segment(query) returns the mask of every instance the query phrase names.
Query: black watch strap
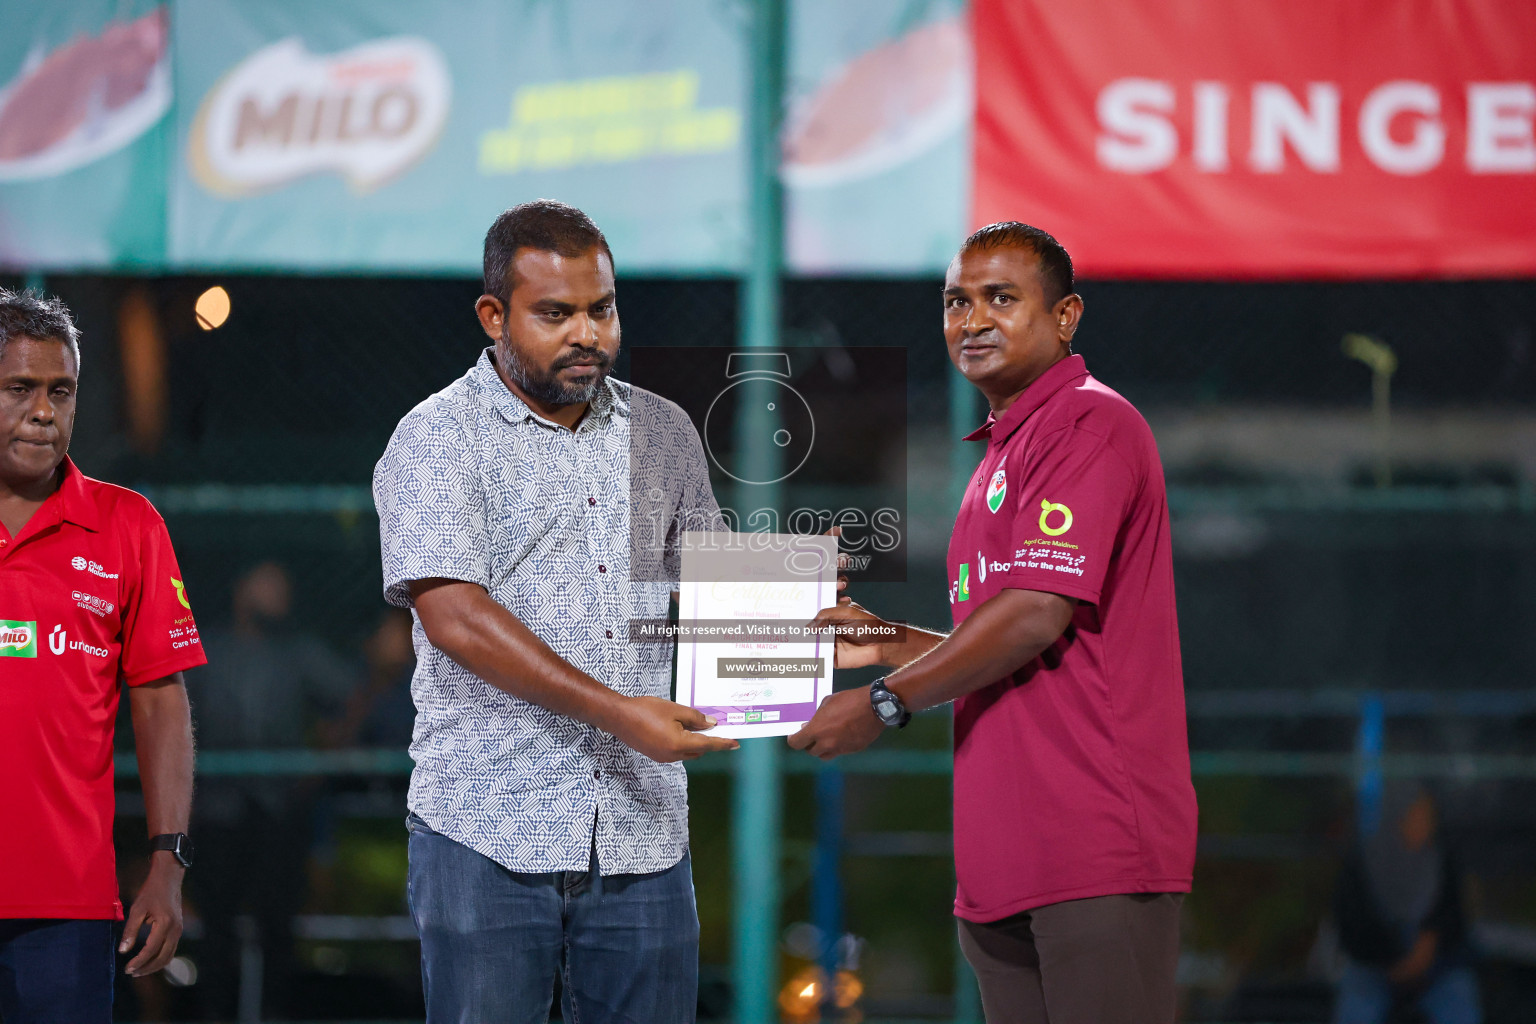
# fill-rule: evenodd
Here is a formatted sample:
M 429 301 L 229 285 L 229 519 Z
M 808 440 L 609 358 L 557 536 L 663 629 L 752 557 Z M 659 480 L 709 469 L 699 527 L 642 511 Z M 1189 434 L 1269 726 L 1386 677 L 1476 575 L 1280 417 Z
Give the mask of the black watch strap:
M 149 845 L 151 852 L 158 851 L 171 851 L 183 868 L 190 868 L 193 858 L 193 848 L 189 836 L 185 833 L 168 833 L 151 837 Z
M 870 684 L 870 698 L 873 712 L 886 727 L 904 728 L 911 719 L 911 714 L 899 697 L 885 685 L 885 677 L 881 676 Z

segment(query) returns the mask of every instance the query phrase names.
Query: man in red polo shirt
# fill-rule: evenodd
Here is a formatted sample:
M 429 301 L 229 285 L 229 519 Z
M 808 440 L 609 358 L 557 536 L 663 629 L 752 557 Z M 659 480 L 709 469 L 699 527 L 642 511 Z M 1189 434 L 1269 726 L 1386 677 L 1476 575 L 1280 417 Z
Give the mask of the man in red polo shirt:
M 913 711 L 955 700 L 954 833 L 961 945 L 979 978 L 987 1021 L 1062 1024 L 1167 1024 L 1174 1016 L 1179 907 L 1192 882 L 1197 806 L 1191 784 L 1164 479 L 1152 433 L 1129 402 L 1092 378 L 1070 345 L 1083 311 L 1066 251 L 1044 231 L 1010 221 L 985 227 L 969 237 L 947 272 L 943 325 L 951 361 L 988 399 L 992 414 L 969 439 L 985 441 L 985 452 L 962 501 L 947 557 L 955 629 L 950 635 L 908 628 L 903 644 L 860 644 L 839 636 L 838 667 L 901 666 L 870 687 L 835 694 L 789 743 L 826 759 L 864 748 L 888 726 L 901 727 Z M 840 627 L 880 620 L 854 603 L 823 611 L 816 624 Z
M 125 968 L 133 976 L 157 972 L 172 958 L 181 932 L 180 888 L 192 852 L 186 836 L 193 770 L 190 713 L 181 671 L 204 662 L 197 630 L 164 523 L 142 495 L 84 477 L 66 456 L 74 420 L 79 364 L 77 330 L 62 302 L 0 290 L 0 802 L 5 826 L 0 835 L 0 1019 L 9 1024 L 110 1022 L 116 953 L 133 949 L 144 926 L 149 934 Z M 150 868 L 115 951 L 113 938 L 124 913 L 118 897 L 113 844 L 113 737 L 121 685 L 128 687 L 150 842 Z

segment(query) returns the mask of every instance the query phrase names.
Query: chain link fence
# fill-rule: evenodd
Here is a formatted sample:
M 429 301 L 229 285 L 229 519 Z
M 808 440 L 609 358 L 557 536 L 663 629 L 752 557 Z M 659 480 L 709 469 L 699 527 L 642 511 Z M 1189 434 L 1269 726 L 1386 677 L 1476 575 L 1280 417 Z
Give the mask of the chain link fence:
M 1203 831 L 1195 892 L 1188 903 L 1184 974 L 1188 1020 L 1324 1020 L 1337 963 L 1326 926 L 1333 879 L 1369 778 L 1404 774 L 1431 779 L 1449 836 L 1463 851 L 1487 942 L 1482 974 L 1489 1020 L 1519 1020 L 1536 998 L 1536 706 L 1527 701 L 1536 649 L 1536 281 L 1257 284 L 1088 282 L 1078 347 L 1097 376 L 1138 404 L 1157 434 L 1170 486 L 1181 625 Z M 149 492 L 166 516 L 204 628 L 229 626 L 239 583 L 257 564 L 275 562 L 292 582 L 287 631 L 324 645 L 360 693 L 387 618 L 380 596 L 378 538 L 368 490 L 373 464 L 402 414 L 465 372 L 486 342 L 472 314 L 480 285 L 465 279 L 52 276 L 44 284 L 74 308 L 83 329 L 83 383 L 73 452 L 84 472 Z M 420 990 L 396 939 L 343 934 L 339 920 L 401 920 L 403 760 L 338 773 L 301 804 L 311 845 L 292 989 L 266 997 L 267 1017 L 413 1017 Z M 845 821 L 846 927 L 863 940 L 861 1013 L 912 1018 L 954 1015 L 957 980 L 949 925 L 948 786 L 940 765 L 926 774 L 849 776 Z M 906 350 L 910 560 L 906 584 L 870 584 L 858 597 L 890 616 L 941 626 L 948 618 L 943 561 L 957 464 L 951 373 L 940 336 L 939 279 L 793 279 L 784 288 L 785 346 L 889 346 Z M 620 279 L 625 346 L 731 345 L 737 333 L 737 286 L 731 279 Z M 704 934 L 704 1011 L 728 1014 L 729 776 L 703 766 L 694 784 L 695 864 Z M 784 922 L 807 922 L 816 837 L 811 819 L 787 817 Z M 211 1020 L 193 985 L 168 994 L 135 985 L 128 1013 Z M 1368 335 L 1396 356 L 1385 409 L 1373 404 L 1373 368 L 1344 352 L 1345 335 Z M 948 716 L 925 714 L 890 750 L 939 757 L 948 744 Z M 192 312 L 197 296 L 216 283 L 230 292 L 233 313 L 217 330 L 202 330 Z M 348 702 L 345 688 L 306 711 L 305 741 L 320 745 Z M 790 979 L 810 961 L 788 931 L 782 973 Z M 895 872 L 909 898 L 893 905 L 869 879 Z M 812 805 L 811 776 L 789 778 L 790 807 Z M 1371 747 L 1368 709 L 1385 694 L 1384 738 Z M 958 413 L 978 424 L 984 411 L 974 400 Z

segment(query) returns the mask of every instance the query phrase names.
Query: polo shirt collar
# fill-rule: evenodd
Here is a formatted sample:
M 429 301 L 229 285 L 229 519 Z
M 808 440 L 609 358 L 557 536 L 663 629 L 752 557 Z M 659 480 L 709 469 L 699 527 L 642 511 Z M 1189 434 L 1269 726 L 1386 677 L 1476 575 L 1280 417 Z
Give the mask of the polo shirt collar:
M 100 532 L 100 513 L 87 489 L 86 479 L 67 455 L 62 463 L 63 478 L 58 489 L 45 500 L 14 539 L 18 540 L 66 521 L 93 532 Z
M 486 347 L 471 373 L 471 383 L 508 423 L 519 424 L 530 421 L 546 427 L 564 429 L 559 425 L 541 416 L 507 387 L 497 371 L 493 358 L 494 347 Z M 594 429 L 606 423 L 615 414 L 628 415 L 629 407 L 611 377 L 605 377 L 599 390 L 590 401 L 587 413 L 577 425 L 576 430 Z
M 992 440 L 1000 444 L 1007 440 L 1035 410 L 1039 408 L 1058 391 L 1089 375 L 1082 355 L 1073 354 L 1053 365 L 1027 387 L 1014 401 L 998 421 L 990 412 L 982 427 L 965 436 L 964 440 Z
M 88 492 L 85 477 L 67 455 L 63 462 L 64 476 L 58 494 L 62 508 L 62 519 L 94 532 L 99 532 L 101 528 L 99 508 Z

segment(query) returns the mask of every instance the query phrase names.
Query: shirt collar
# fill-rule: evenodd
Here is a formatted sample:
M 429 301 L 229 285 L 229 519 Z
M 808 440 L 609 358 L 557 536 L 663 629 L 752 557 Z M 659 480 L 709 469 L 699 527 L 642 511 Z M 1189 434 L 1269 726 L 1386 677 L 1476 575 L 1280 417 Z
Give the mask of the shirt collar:
M 65 521 L 94 532 L 100 532 L 100 514 L 86 487 L 86 479 L 67 455 L 62 462 L 63 477 L 57 490 L 45 500 L 29 521 L 24 532 L 29 534 L 38 529 L 44 529 Z
M 471 373 L 471 381 L 479 393 L 511 424 L 519 424 L 530 421 L 549 428 L 566 429 L 541 416 L 511 390 L 501 378 L 493 361 L 494 347 L 486 347 Z M 615 413 L 626 417 L 629 412 L 629 405 L 612 377 L 605 377 L 599 390 L 589 402 L 587 413 L 577 425 L 576 430 L 595 429 L 607 423 Z
M 982 426 L 964 437 L 966 441 L 990 439 L 1000 444 L 1005 441 L 1020 427 L 1030 414 L 1043 405 L 1055 392 L 1089 375 L 1082 355 L 1073 354 L 1055 364 L 1024 389 L 1004 413 L 1000 420 L 990 413 Z

